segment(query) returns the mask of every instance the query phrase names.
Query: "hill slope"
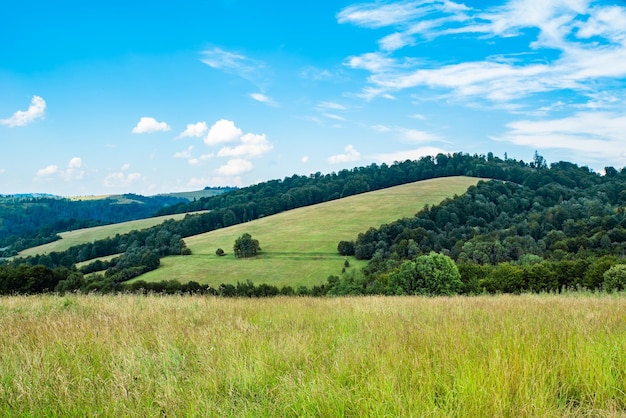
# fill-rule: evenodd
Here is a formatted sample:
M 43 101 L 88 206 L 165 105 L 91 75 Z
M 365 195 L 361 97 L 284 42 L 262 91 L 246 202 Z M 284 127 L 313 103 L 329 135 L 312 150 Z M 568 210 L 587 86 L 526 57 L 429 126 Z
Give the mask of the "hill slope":
M 53 242 L 24 250 L 19 253 L 19 257 L 26 257 L 38 254 L 48 254 L 52 252 L 59 252 L 64 251 L 73 246 L 85 243 L 89 243 L 115 236 L 117 234 L 124 234 L 134 230 L 139 230 L 158 225 L 169 219 L 179 220 L 184 218 L 187 214 L 178 214 L 174 215 L 168 215 L 137 220 L 102 226 L 95 227 L 60 233 L 61 239 Z
M 176 280 L 184 282 L 192 280 L 216 286 L 222 283 L 233 283 L 250 280 L 257 284 L 266 283 L 281 286 L 312 286 L 324 282 L 328 276 L 341 274 L 345 259 L 337 253 L 337 243 L 342 240 L 354 240 L 360 232 L 405 217 L 412 217 L 426 205 L 436 204 L 448 197 L 463 193 L 481 179 L 466 177 L 446 177 L 402 185 L 290 211 L 242 224 L 184 239 L 194 255 L 182 257 L 169 257 L 162 259 L 160 268 L 138 278 L 147 281 Z M 262 254 L 253 259 L 237 260 L 231 252 L 235 238 L 247 232 L 260 241 Z M 215 256 L 216 248 L 222 248 L 228 254 L 223 257 Z M 350 261 L 355 266 L 356 260 Z

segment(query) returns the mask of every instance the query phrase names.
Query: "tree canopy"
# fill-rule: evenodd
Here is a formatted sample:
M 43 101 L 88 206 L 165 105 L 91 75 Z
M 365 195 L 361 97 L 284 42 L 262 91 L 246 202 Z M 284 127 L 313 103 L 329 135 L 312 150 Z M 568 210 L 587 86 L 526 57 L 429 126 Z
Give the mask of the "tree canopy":
M 259 241 L 255 239 L 254 240 L 249 233 L 245 233 L 236 239 L 233 249 L 236 257 L 239 258 L 247 258 L 256 256 L 260 250 Z

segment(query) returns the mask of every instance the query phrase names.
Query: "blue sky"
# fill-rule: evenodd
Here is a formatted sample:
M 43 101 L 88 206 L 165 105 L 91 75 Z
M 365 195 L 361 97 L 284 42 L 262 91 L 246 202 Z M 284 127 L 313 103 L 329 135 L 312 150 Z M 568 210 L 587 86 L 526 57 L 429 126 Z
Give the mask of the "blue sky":
M 225 185 L 244 186 L 266 180 L 416 158 L 441 152 L 490 153 L 530 161 L 536 149 L 548 162 L 569 161 L 600 171 L 606 166 L 624 167 L 626 162 L 626 1 L 548 0 L 476 1 L 433 0 L 362 2 L 337 1 L 297 2 L 265 2 L 233 0 L 159 2 L 127 1 L 88 2 L 36 1 L 4 3 L 0 16 L 0 193 L 46 192 L 67 196 L 133 192 L 147 195 Z

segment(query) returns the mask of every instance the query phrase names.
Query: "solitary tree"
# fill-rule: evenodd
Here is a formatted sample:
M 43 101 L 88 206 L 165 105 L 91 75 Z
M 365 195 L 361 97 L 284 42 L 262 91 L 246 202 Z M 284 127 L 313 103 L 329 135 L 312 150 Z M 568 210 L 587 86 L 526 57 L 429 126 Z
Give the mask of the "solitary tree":
M 249 233 L 244 233 L 243 235 L 236 239 L 233 249 L 236 257 L 239 258 L 247 258 L 256 256 L 260 248 L 258 240 L 252 238 Z

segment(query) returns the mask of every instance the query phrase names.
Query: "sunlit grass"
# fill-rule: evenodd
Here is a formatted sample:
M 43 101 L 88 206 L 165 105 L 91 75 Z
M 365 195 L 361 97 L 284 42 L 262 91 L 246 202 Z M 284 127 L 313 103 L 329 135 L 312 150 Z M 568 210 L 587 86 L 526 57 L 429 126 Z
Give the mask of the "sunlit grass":
M 257 284 L 264 283 L 280 286 L 314 286 L 325 282 L 328 276 L 341 274 L 345 259 L 337 253 L 337 244 L 342 240 L 355 240 L 358 234 L 385 223 L 390 223 L 405 217 L 412 217 L 426 205 L 438 204 L 446 198 L 462 194 L 472 185 L 476 185 L 480 179 L 467 177 L 449 177 L 423 181 L 371 192 L 294 210 L 184 239 L 194 255 L 181 257 L 168 257 L 161 260 L 161 267 L 137 278 L 148 281 L 177 280 L 183 282 L 191 280 L 217 287 L 222 283 L 235 283 L 250 280 Z M 256 259 L 236 260 L 232 250 L 236 238 L 246 232 L 259 240 L 262 251 Z M 228 254 L 224 257 L 216 257 L 215 252 L 220 247 Z M 362 267 L 363 263 L 351 258 L 350 262 L 355 267 Z
M 223 299 L 208 297 L 111 296 L 45 296 L 0 298 L 0 416 L 482 416 L 623 416 L 626 412 L 626 295 L 575 294 L 566 296 L 544 295 L 438 298 L 399 297 L 327 298 Z

